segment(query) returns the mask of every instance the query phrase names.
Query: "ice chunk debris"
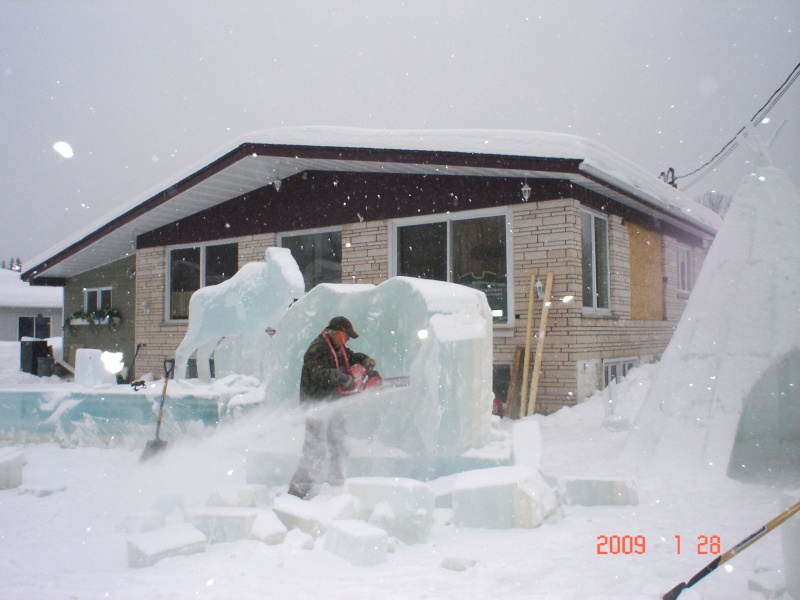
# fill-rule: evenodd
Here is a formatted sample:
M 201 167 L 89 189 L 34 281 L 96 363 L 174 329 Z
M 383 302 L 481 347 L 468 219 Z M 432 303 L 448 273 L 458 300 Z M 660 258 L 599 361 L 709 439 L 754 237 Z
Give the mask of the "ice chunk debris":
M 558 513 L 559 503 L 555 490 L 548 485 L 538 471 L 524 467 L 497 467 L 497 468 L 465 472 L 457 476 L 453 486 L 452 497 L 455 526 L 460 527 L 489 528 L 497 529 L 514 528 L 533 528 L 538 526 L 547 518 Z

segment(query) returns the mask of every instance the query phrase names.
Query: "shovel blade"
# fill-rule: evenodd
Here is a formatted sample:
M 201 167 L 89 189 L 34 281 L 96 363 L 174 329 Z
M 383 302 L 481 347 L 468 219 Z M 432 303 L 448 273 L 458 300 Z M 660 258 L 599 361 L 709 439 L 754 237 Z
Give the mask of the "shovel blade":
M 147 442 L 143 452 L 140 458 L 140 462 L 144 462 L 155 455 L 160 453 L 166 448 L 167 444 L 166 440 L 155 439 Z

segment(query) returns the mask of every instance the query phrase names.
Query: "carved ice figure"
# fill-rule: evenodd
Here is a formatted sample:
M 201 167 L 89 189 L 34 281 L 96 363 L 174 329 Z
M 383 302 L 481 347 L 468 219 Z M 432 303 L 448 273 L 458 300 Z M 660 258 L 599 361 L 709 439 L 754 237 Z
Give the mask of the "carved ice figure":
M 364 352 L 377 360 L 377 369 L 386 382 L 399 377 L 410 379 L 410 384 L 399 387 L 388 385 L 376 392 L 369 391 L 336 402 L 346 414 L 348 434 L 359 439 L 372 439 L 414 455 L 435 456 L 452 456 L 487 444 L 492 405 L 492 314 L 484 293 L 459 284 L 402 277 L 394 277 L 376 286 L 364 284 L 320 284 L 307 293 L 287 311 L 267 349 L 264 363 L 265 405 L 297 406 L 303 356 L 309 344 L 335 315 L 346 315 L 360 335 L 347 344 L 353 351 Z
M 198 377 L 203 380 L 210 380 L 209 358 L 223 338 L 239 338 L 237 354 L 242 358 L 238 369 L 240 373 L 260 376 L 261 361 L 269 338 L 266 332 L 267 328 L 277 328 L 278 323 L 292 302 L 303 295 L 305 286 L 303 276 L 289 250 L 284 248 L 269 247 L 265 253 L 265 262 L 253 262 L 245 264 L 232 278 L 219 284 L 198 289 L 191 297 L 189 308 L 189 324 L 185 337 L 176 350 L 176 378 L 185 378 L 188 359 L 196 351 Z

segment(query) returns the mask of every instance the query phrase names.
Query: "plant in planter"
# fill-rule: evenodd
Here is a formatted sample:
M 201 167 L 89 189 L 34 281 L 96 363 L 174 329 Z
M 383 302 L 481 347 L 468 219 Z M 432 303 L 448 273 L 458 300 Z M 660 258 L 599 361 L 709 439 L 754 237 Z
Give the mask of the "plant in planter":
M 74 327 L 87 325 L 91 326 L 100 325 L 108 325 L 110 329 L 115 330 L 116 326 L 122 323 L 122 316 L 119 310 L 113 308 L 101 310 L 91 312 L 76 311 L 65 320 L 65 328 L 67 327 L 74 333 Z

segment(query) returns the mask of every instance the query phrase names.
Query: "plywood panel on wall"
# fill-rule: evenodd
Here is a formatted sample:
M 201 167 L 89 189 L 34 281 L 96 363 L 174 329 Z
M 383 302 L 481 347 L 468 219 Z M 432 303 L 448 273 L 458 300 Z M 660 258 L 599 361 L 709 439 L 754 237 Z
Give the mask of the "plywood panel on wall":
M 630 257 L 631 320 L 644 320 L 659 321 L 664 319 L 663 245 L 661 235 L 638 225 L 626 222 L 629 237 Z

